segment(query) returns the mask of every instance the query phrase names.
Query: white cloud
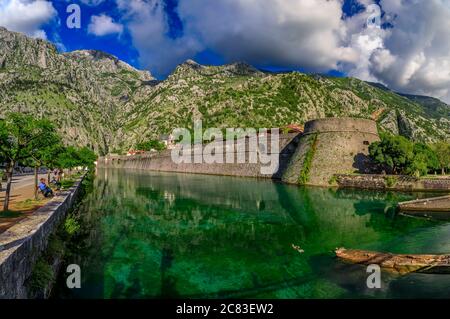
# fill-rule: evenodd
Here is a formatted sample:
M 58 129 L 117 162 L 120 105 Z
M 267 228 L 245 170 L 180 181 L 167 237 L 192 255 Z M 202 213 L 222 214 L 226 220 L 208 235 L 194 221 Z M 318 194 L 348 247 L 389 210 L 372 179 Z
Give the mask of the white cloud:
M 355 60 L 355 52 L 343 42 L 346 31 L 346 26 L 342 19 L 341 0 L 274 0 L 270 1 L 250 0 L 218 0 L 214 1 L 194 0 L 182 0 L 179 4 L 179 15 L 184 22 L 187 32 L 198 35 L 207 47 L 211 47 L 225 55 L 228 60 L 244 60 L 257 65 L 274 65 L 294 67 L 303 67 L 313 71 L 323 71 L 336 68 L 338 62 L 350 62 Z
M 128 24 L 135 46 L 140 53 L 142 64 L 157 73 L 168 73 L 177 64 L 207 48 L 212 49 L 222 54 L 229 61 L 243 60 L 260 66 L 273 65 L 296 67 L 303 67 L 313 71 L 324 71 L 334 68 L 342 61 L 351 62 L 358 58 L 354 51 L 344 45 L 343 40 L 346 33 L 345 23 L 341 19 L 341 0 L 275 0 L 271 1 L 247 0 L 217 0 L 213 1 L 197 0 L 179 0 L 178 13 L 183 25 L 183 35 L 174 39 L 167 35 L 169 31 L 168 19 L 164 10 L 164 3 L 160 0 L 117 0 L 118 6 L 128 20 Z
M 372 47 L 370 42 L 359 46 L 357 42 L 353 42 L 352 46 L 359 52 L 360 58 L 357 64 L 347 69 L 351 75 L 364 79 L 380 81 L 392 89 L 407 93 L 429 95 L 437 97 L 450 103 L 450 0 L 431 0 L 427 1 L 413 0 L 409 1 L 391 0 L 382 0 L 381 5 L 386 13 L 384 20 L 392 24 L 394 28 L 373 30 L 364 29 L 361 23 L 365 18 L 364 14 L 354 17 L 348 21 L 348 25 L 353 24 L 362 28 L 359 33 L 355 27 L 352 34 L 353 39 L 361 40 L 367 37 L 375 41 L 376 45 Z
M 41 27 L 53 19 L 57 13 L 51 2 L 42 0 L 1 0 L 0 7 L 0 25 L 5 27 L 10 30 L 24 33 L 30 36 L 38 38 L 47 38 L 45 31 Z
M 117 0 L 118 9 L 124 14 L 123 19 L 127 21 L 127 27 L 131 34 L 134 45 L 140 54 L 140 61 L 143 66 L 150 68 L 153 73 L 165 75 L 172 70 L 174 66 L 182 62 L 191 57 L 204 48 L 195 38 L 190 35 L 185 35 L 179 38 L 174 39 L 168 36 L 169 28 L 168 20 L 164 10 L 164 3 L 160 0 Z
M 103 14 L 98 16 L 92 16 L 90 24 L 88 26 L 88 33 L 93 34 L 97 36 L 102 36 L 114 34 L 121 34 L 123 31 L 123 25 L 119 23 L 114 22 L 112 18 Z
M 176 10 L 183 25 L 182 33 L 176 38 L 169 37 L 170 27 L 163 0 L 115 0 L 122 16 L 121 20 L 130 32 L 134 46 L 139 51 L 141 64 L 157 74 L 167 74 L 179 63 L 206 49 L 210 49 L 224 56 L 228 62 L 242 60 L 260 66 L 300 67 L 310 71 L 321 72 L 337 69 L 364 80 L 379 81 L 396 90 L 409 93 L 432 95 L 450 102 L 450 0 L 380 0 L 384 13 L 382 21 L 390 23 L 393 28 L 367 27 L 368 19 L 375 12 L 366 10 L 344 20 L 342 9 L 343 0 L 273 0 L 269 1 L 253 0 L 179 0 Z M 98 35 L 121 33 L 124 27 L 105 15 L 93 19 L 89 28 L 90 32 Z M 358 0 L 369 9 L 375 0 Z M 82 0 L 92 5 L 99 5 L 103 0 Z

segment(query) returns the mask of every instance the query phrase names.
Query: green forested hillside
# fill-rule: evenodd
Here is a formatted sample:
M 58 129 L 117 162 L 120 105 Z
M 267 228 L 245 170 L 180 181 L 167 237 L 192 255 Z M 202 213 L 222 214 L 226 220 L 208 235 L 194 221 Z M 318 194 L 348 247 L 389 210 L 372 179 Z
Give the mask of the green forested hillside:
M 313 75 L 307 75 L 296 72 L 279 74 L 261 72 L 248 65 L 240 63 L 223 66 L 202 66 L 192 61 L 188 61 L 181 65 L 164 81 L 157 81 L 147 72 L 137 70 L 112 56 L 98 51 L 79 51 L 61 54 L 51 44 L 0 28 L 0 115 L 10 111 L 30 112 L 39 117 L 47 117 L 55 121 L 68 143 L 89 146 L 102 154 L 117 150 L 125 150 L 149 138 L 156 138 L 161 134 L 170 133 L 174 127 L 192 127 L 194 118 L 203 120 L 204 127 L 278 127 L 293 123 L 302 124 L 311 119 L 335 116 L 351 116 L 377 119 L 380 129 L 407 136 L 415 140 L 430 141 L 450 138 L 450 114 L 448 105 L 438 100 L 426 97 L 402 96 L 386 89 L 353 78 L 335 78 Z

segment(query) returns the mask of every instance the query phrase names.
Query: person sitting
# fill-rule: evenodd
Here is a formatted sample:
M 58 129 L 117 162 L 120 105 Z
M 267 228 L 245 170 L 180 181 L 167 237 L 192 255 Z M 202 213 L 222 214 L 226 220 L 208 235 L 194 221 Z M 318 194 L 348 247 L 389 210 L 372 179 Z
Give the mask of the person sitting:
M 47 186 L 44 178 L 42 178 L 38 186 L 39 189 L 45 198 L 47 198 L 53 196 L 53 192 L 50 187 Z
M 54 177 L 52 181 L 51 182 L 51 183 L 56 190 L 58 191 L 60 190 L 62 185 L 61 182 L 57 181 L 58 180 Z

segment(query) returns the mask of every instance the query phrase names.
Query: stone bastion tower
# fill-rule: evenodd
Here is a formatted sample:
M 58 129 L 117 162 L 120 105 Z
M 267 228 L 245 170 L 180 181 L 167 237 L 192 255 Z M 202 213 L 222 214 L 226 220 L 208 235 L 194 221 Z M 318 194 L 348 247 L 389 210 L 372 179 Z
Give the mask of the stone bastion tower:
M 376 122 L 366 119 L 344 118 L 327 118 L 310 121 L 305 124 L 304 136 L 300 140 L 299 145 L 282 176 L 282 180 L 287 183 L 326 186 L 332 184 L 333 174 L 365 173 L 370 172 L 370 161 L 368 157 L 370 144 L 381 139 L 379 138 Z

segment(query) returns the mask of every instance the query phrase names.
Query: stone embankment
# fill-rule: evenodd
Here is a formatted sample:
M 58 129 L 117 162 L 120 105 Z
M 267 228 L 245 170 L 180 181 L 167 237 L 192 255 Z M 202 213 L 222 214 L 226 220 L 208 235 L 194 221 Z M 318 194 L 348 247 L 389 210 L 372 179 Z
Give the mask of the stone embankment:
M 36 212 L 12 227 L 0 235 L 0 299 L 20 299 L 27 298 L 29 293 L 26 286 L 26 282 L 32 274 L 33 268 L 36 262 L 42 253 L 47 247 L 49 236 L 53 233 L 64 218 L 78 197 L 83 176 L 69 189 L 63 192 L 43 207 L 37 210 Z
M 376 122 L 371 120 L 354 118 L 326 118 L 306 122 L 304 133 L 280 134 L 279 139 L 279 150 L 271 152 L 270 141 L 267 149 L 258 142 L 257 149 L 249 147 L 249 140 L 236 140 L 233 150 L 234 163 L 227 163 L 225 155 L 222 163 L 208 163 L 201 161 L 195 163 L 196 153 L 195 149 L 202 151 L 201 147 L 215 148 L 229 150 L 222 140 L 205 145 L 194 145 L 192 150 L 186 155 L 191 158 L 192 163 L 175 163 L 172 159 L 171 150 L 131 156 L 108 156 L 99 158 L 97 165 L 101 168 L 109 167 L 171 172 L 248 177 L 269 178 L 279 180 L 291 184 L 331 187 L 376 189 L 385 190 L 420 191 L 426 190 L 433 191 L 450 191 L 450 179 L 417 178 L 406 176 L 371 175 L 374 171 L 374 166 L 369 157 L 369 144 L 380 140 Z M 266 153 L 270 157 L 274 156 L 278 158 L 279 167 L 273 174 L 264 174 L 261 169 L 269 165 L 261 162 L 260 153 Z M 236 158 L 244 158 L 244 162 L 238 163 Z M 245 149 L 238 149 L 237 144 L 244 145 Z M 258 162 L 251 162 L 249 158 L 257 158 Z
M 296 151 L 301 135 L 300 133 L 279 134 L 279 150 L 272 152 L 271 145 L 271 137 L 268 137 L 268 150 L 265 145 L 259 143 L 256 148 L 250 146 L 250 141 L 246 139 L 237 140 L 234 145 L 232 155 L 234 159 L 233 163 L 227 163 L 226 158 L 226 154 L 223 155 L 222 163 L 206 163 L 203 159 L 199 163 L 195 163 L 196 149 L 202 148 L 202 145 L 194 145 L 191 151 L 187 155 L 191 158 L 191 163 L 175 163 L 172 159 L 172 150 L 168 150 L 158 153 L 154 153 L 131 156 L 109 156 L 98 159 L 97 166 L 101 168 L 106 167 L 135 169 L 170 172 L 188 173 L 214 175 L 267 178 L 280 179 L 287 166 L 292 155 Z M 265 153 L 269 156 L 274 155 L 279 163 L 278 169 L 274 172 L 270 174 L 264 174 L 261 169 L 270 165 L 267 163 L 261 163 L 260 158 L 260 152 Z M 231 148 L 227 148 L 226 144 L 222 140 L 208 144 L 209 148 L 223 149 L 224 153 L 231 152 Z M 250 161 L 250 158 L 257 158 L 257 162 Z M 242 158 L 245 160 L 238 163 L 238 158 Z M 246 148 L 239 148 L 238 144 Z M 203 144 L 203 148 L 207 146 Z M 200 150 L 200 154 L 204 153 Z
M 375 175 L 367 174 L 363 175 L 345 174 L 335 174 L 335 180 L 338 186 L 344 188 L 356 188 L 380 190 L 412 191 L 431 191 L 435 192 L 437 191 L 450 192 L 450 178 L 418 178 L 410 176 L 386 175 Z
M 268 178 L 281 180 L 287 183 L 323 186 L 330 186 L 329 181 L 335 174 L 356 173 L 367 173 L 370 169 L 370 161 L 368 157 L 368 148 L 371 143 L 379 140 L 376 123 L 372 120 L 348 118 L 327 118 L 306 122 L 304 134 L 280 134 L 280 152 L 273 152 L 269 149 L 269 155 L 277 155 L 279 159 L 279 168 L 274 174 L 261 174 L 261 168 L 268 166 L 264 162 L 250 163 L 248 159 L 258 155 L 261 151 L 244 150 L 246 160 L 245 163 L 228 163 L 220 164 L 216 163 L 176 164 L 172 161 L 170 150 L 155 154 L 128 156 L 107 156 L 98 160 L 98 167 L 130 168 L 160 171 L 223 175 Z M 243 154 L 237 151 L 233 154 L 235 158 Z M 194 154 L 189 155 L 194 159 Z

